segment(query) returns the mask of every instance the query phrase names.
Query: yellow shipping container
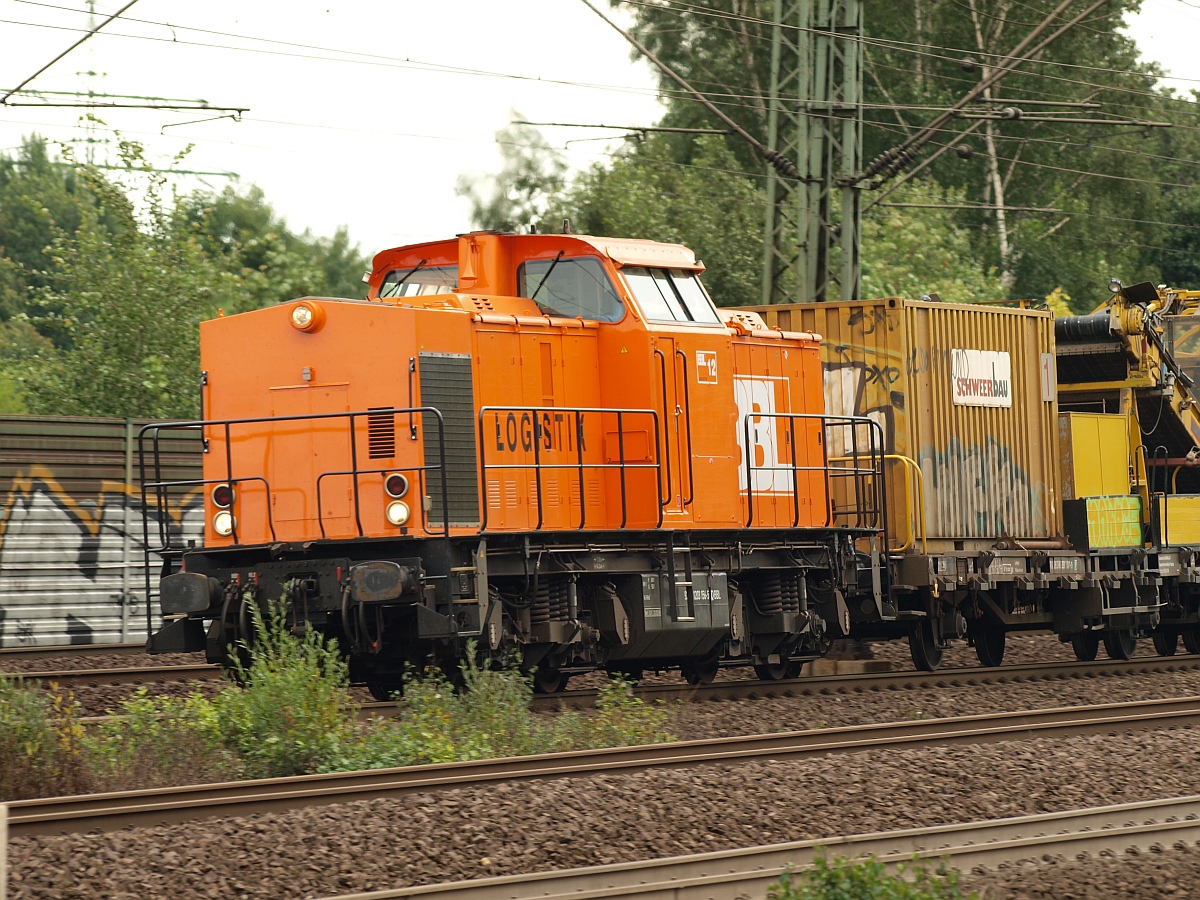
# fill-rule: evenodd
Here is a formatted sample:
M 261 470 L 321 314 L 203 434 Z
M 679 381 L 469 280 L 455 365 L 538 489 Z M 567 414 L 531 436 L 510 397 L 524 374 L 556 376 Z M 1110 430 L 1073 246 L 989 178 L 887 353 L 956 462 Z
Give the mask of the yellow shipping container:
M 828 413 L 868 417 L 882 424 L 889 456 L 889 513 L 893 548 L 920 549 L 923 535 L 929 549 L 986 549 L 1001 537 L 1032 540 L 1062 535 L 1053 319 L 1047 311 L 892 299 L 750 307 L 771 325 L 786 330 L 820 333 Z

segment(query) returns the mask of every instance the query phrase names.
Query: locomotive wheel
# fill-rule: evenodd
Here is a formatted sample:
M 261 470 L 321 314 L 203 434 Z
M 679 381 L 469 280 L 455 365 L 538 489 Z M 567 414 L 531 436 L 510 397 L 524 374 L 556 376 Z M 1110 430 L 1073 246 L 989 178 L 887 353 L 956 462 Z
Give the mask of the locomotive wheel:
M 1164 657 L 1175 655 L 1177 651 L 1179 638 L 1179 632 L 1173 629 L 1158 629 L 1152 633 L 1152 637 L 1153 645 L 1157 655 Z
M 556 668 L 539 666 L 534 673 L 533 680 L 535 692 L 542 694 L 552 694 L 560 692 L 565 689 L 569 679 L 569 675 Z
M 800 677 L 803 669 L 804 661 L 796 660 L 792 660 L 788 662 L 786 669 L 786 677 L 790 679 Z
M 1003 626 L 991 624 L 987 625 L 980 624 L 972 628 L 972 636 L 977 656 L 981 665 L 987 667 L 998 667 L 1002 665 L 1006 646 L 1006 631 Z
M 711 684 L 716 677 L 719 667 L 719 658 L 714 655 L 702 659 L 690 661 L 681 665 L 681 674 L 687 683 L 694 686 Z
M 1081 632 L 1072 636 L 1071 641 L 1072 648 L 1078 661 L 1092 661 L 1096 659 L 1100 642 L 1100 636 L 1093 632 Z
M 1136 648 L 1136 639 L 1130 629 L 1120 629 L 1105 633 L 1104 642 L 1106 653 L 1111 660 L 1127 660 L 1132 657 Z
M 1200 653 L 1200 626 L 1195 625 L 1182 629 L 1182 633 L 1183 643 L 1186 651 L 1193 654 Z
M 932 620 L 924 619 L 917 622 L 909 633 L 909 642 L 910 654 L 914 665 L 918 670 L 931 671 L 936 670 L 942 661 L 944 650 L 938 646 L 934 635 Z
M 789 661 L 785 660 L 781 660 L 778 662 L 756 663 L 753 667 L 758 679 L 764 681 L 777 681 L 788 677 Z

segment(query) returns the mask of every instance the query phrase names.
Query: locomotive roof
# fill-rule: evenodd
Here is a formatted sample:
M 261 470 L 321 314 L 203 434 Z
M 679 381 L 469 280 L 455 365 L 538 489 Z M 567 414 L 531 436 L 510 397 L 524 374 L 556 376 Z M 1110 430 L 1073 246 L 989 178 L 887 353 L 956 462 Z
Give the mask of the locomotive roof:
M 621 265 L 634 265 L 686 269 L 699 272 L 704 270 L 704 264 L 697 260 L 694 252 L 684 245 L 631 238 L 616 238 L 574 234 L 504 234 L 499 235 L 518 243 L 534 243 L 545 246 L 556 242 L 566 250 L 572 243 L 581 244 Z M 382 256 L 393 262 L 409 253 L 441 251 L 448 255 L 456 254 L 458 239 L 475 235 L 494 235 L 498 232 L 471 232 L 449 239 L 401 246 L 381 251 L 374 259 L 376 267 L 380 265 Z

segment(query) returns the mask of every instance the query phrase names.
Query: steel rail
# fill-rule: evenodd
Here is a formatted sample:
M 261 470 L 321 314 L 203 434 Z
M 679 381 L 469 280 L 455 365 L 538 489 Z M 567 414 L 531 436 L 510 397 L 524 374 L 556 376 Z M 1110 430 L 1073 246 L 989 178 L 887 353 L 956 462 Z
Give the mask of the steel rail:
M 139 685 L 194 682 L 204 680 L 224 680 L 225 676 L 221 668 L 211 664 L 187 664 L 181 665 L 115 668 L 1 673 L 0 678 L 51 683 L 74 688 L 116 685 L 134 686 Z
M 446 900 L 592 900 L 619 896 L 651 900 L 734 900 L 749 896 L 764 896 L 768 886 L 790 868 L 803 869 L 823 854 L 853 857 L 874 856 L 890 867 L 918 857 L 937 860 L 947 857 L 960 871 L 1051 855 L 1071 857 L 1148 850 L 1164 845 L 1195 844 L 1200 838 L 1200 795 L 1003 819 L 775 844 L 742 849 L 580 868 L 341 895 L 323 900 L 391 900 L 395 898 L 437 897 Z
M 23 646 L 0 648 L 0 668 L 5 658 L 31 659 L 58 656 L 101 655 L 145 655 L 145 642 L 132 643 L 84 644 L 79 645 Z
M 465 762 L 147 790 L 10 802 L 10 835 L 57 834 L 181 822 L 211 816 L 233 816 L 498 783 L 749 761 L 811 758 L 880 748 L 958 745 L 1130 731 L 1200 723 L 1200 696 L 1017 712 L 725 738 Z

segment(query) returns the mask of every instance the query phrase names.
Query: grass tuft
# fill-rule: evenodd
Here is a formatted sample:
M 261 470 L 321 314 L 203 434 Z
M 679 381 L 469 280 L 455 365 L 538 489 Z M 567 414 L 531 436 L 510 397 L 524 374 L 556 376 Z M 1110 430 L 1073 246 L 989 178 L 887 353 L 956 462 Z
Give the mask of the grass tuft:
M 977 895 L 963 893 L 958 884 L 959 873 L 942 862 L 935 865 L 917 859 L 896 865 L 894 874 L 889 873 L 883 863 L 873 857 L 857 859 L 819 856 L 810 870 L 786 873 L 768 889 L 767 900 L 973 900 Z

